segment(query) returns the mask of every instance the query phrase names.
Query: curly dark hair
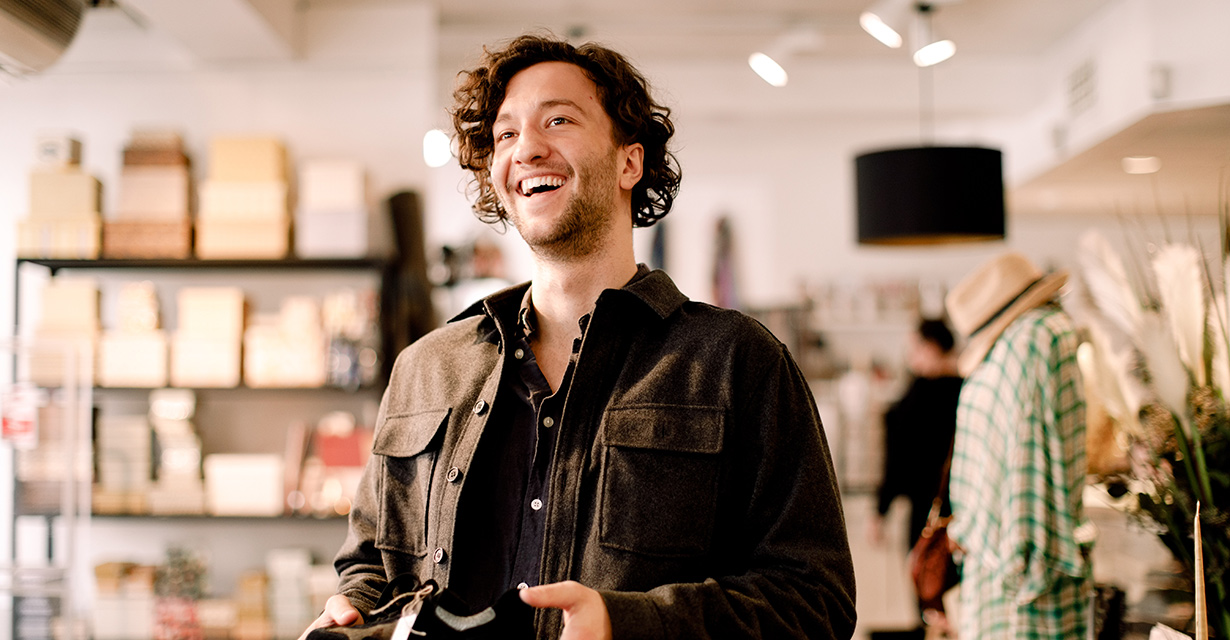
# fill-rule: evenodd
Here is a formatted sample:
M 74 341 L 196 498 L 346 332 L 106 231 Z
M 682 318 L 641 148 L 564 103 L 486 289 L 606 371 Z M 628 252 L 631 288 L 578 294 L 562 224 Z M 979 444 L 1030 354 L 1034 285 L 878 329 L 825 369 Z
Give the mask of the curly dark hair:
M 620 145 L 639 143 L 644 147 L 643 175 L 633 190 L 631 202 L 634 227 L 649 227 L 668 213 L 678 191 L 681 175 L 677 161 L 666 145 L 675 132 L 670 117 L 670 109 L 653 101 L 647 81 L 623 55 L 591 42 L 576 47 L 563 40 L 537 35 L 522 35 L 498 50 L 484 49 L 484 59 L 479 67 L 459 73 L 459 86 L 454 92 L 454 106 L 450 113 L 457 136 L 459 164 L 474 174 L 469 190 L 476 196 L 473 208 L 480 220 L 489 223 L 505 221 L 507 216 L 491 184 L 491 163 L 494 149 L 493 122 L 504 99 L 508 84 L 517 73 L 538 63 L 554 61 L 571 63 L 581 68 L 596 85 L 605 110 L 612 121 L 615 142 Z

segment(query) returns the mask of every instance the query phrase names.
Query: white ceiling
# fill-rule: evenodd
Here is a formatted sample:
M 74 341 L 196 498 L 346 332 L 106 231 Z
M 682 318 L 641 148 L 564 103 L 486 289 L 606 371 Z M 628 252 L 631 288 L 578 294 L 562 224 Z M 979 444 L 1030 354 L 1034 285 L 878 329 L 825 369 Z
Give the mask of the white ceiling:
M 858 25 L 858 15 L 873 2 L 868 0 L 621 0 L 434 0 L 440 20 L 440 55 L 442 64 L 468 58 L 484 45 L 531 27 L 542 26 L 564 35 L 573 34 L 635 51 L 639 61 L 697 59 L 744 60 L 751 51 L 764 47 L 791 29 L 804 28 L 817 30 L 823 42 L 808 55 L 833 58 L 905 56 L 904 52 L 891 50 L 870 38 Z M 936 32 L 957 42 L 961 54 L 1026 55 L 1043 51 L 1111 1 L 1105 0 L 946 0 L 936 3 L 933 21 Z M 310 0 L 312 4 L 367 2 L 375 0 Z

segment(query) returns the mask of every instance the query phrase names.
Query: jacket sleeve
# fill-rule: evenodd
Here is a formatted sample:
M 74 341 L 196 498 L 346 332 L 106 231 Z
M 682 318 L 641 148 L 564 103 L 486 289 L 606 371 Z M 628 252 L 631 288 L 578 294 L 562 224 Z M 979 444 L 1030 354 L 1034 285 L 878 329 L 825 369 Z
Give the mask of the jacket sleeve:
M 340 579 L 338 593 L 345 595 L 364 617 L 376 606 L 387 580 L 381 554 L 375 545 L 378 513 L 381 491 L 379 470 L 382 456 L 372 455 L 368 461 L 355 495 L 350 513 L 347 537 L 333 560 Z M 377 424 L 381 424 L 385 412 L 387 396 L 378 413 Z
M 733 555 L 724 564 L 729 575 L 716 575 L 700 582 L 663 585 L 646 592 L 602 591 L 616 640 L 731 637 L 746 638 L 851 638 L 855 622 L 855 584 L 842 507 L 828 448 L 813 397 L 799 369 L 779 342 L 779 353 L 761 371 L 749 371 L 733 394 L 733 432 L 722 455 L 733 470 L 733 486 L 726 491 L 744 502 L 738 522 Z

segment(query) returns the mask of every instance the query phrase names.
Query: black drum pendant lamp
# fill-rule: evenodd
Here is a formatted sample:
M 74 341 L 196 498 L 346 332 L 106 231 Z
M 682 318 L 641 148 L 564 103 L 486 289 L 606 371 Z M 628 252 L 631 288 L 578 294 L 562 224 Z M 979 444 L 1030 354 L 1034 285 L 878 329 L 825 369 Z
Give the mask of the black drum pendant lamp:
M 1002 154 L 999 150 L 976 147 L 925 146 L 884 150 L 861 155 L 856 158 L 856 182 L 858 243 L 880 245 L 936 244 L 995 240 L 1004 238 L 1005 224 L 1004 189 L 1002 175 Z
M 939 146 L 931 143 L 932 123 L 931 67 L 948 57 L 922 57 L 923 52 L 943 42 L 948 43 L 947 56 L 956 49 L 950 41 L 937 41 L 931 29 L 932 6 L 917 2 L 916 45 L 925 45 L 917 49 L 913 59 L 919 68 L 920 127 L 924 144 L 920 146 L 882 150 L 856 156 L 857 229 L 859 245 L 909 245 L 983 241 L 1003 239 L 1005 230 L 1005 206 L 1001 152 L 995 149 L 963 146 Z

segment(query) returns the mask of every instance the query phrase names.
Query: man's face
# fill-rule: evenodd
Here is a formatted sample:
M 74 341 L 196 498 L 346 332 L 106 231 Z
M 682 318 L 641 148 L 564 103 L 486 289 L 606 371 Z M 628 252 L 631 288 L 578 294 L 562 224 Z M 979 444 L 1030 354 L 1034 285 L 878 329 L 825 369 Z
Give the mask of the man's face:
M 492 185 L 514 226 L 533 250 L 549 257 L 567 258 L 585 256 L 595 251 L 622 215 L 630 221 L 629 191 L 640 177 L 640 144 L 619 147 L 613 141 L 612 124 L 599 99 L 596 85 L 576 65 L 560 62 L 539 63 L 516 74 L 511 80 L 493 126 L 494 150 L 491 172 Z

